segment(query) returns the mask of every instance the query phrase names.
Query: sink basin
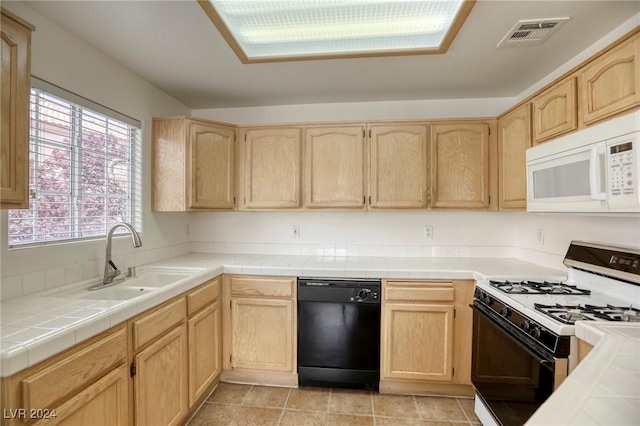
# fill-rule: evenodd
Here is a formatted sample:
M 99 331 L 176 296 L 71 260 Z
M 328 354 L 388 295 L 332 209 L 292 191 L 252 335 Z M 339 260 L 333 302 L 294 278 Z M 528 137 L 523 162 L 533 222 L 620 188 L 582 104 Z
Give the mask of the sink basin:
M 206 268 L 193 268 L 185 267 L 181 268 L 159 267 L 144 267 L 139 269 L 138 276 L 127 278 L 123 281 L 107 287 L 95 290 L 81 289 L 77 289 L 63 293 L 58 296 L 65 297 L 76 299 L 101 300 L 128 300 L 156 291 L 161 288 L 192 277 L 202 272 Z
M 108 287 L 103 289 L 91 291 L 83 290 L 79 292 L 75 292 L 78 294 L 74 298 L 78 299 L 101 300 L 127 300 L 158 290 L 155 288 L 149 288 L 138 286 L 124 286 L 114 285 L 116 286 Z
M 140 287 L 157 289 L 184 279 L 191 277 L 193 274 L 181 272 L 148 271 L 134 278 L 129 278 L 124 282 L 115 286 L 124 287 L 131 287 L 135 288 Z

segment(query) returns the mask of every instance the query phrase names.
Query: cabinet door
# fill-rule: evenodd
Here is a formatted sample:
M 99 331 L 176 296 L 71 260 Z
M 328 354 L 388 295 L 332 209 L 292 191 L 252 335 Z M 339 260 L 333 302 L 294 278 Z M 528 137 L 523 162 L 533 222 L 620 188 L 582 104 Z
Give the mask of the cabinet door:
M 232 368 L 294 372 L 295 365 L 293 360 L 294 348 L 294 313 L 292 300 L 275 300 L 244 298 L 233 298 L 231 304 L 231 321 L 232 335 L 231 354 L 232 358 L 231 363 Z
M 543 141 L 570 131 L 577 128 L 577 110 L 576 87 L 576 80 L 574 76 L 567 80 L 556 85 L 536 96 L 533 100 L 534 143 L 537 144 Z
M 5 14 L 3 10 L 0 28 L 1 33 L 0 42 L 1 65 L 0 84 L 0 114 L 1 118 L 0 143 L 1 152 L 0 161 L 0 205 L 1 209 L 16 208 L 29 208 L 28 196 L 29 142 L 30 42 L 32 28 L 28 28 Z
M 305 190 L 305 206 L 315 208 L 331 207 L 338 208 L 364 208 L 364 155 L 365 151 L 364 136 L 364 126 L 345 126 L 343 127 L 323 127 L 306 129 L 305 136 L 306 159 Z
M 582 120 L 584 124 L 589 124 L 624 111 L 640 104 L 640 35 L 636 35 L 631 39 L 597 59 L 585 67 L 581 74 L 582 112 Z
M 432 187 L 431 206 L 446 208 L 487 208 L 489 204 L 489 126 L 484 123 L 457 123 L 455 124 L 437 124 L 431 126 L 431 171 Z
M 426 207 L 427 203 L 428 176 L 427 169 L 427 131 L 425 126 L 370 126 L 370 167 L 369 192 L 371 197 L 370 208 L 417 208 Z
M 191 186 L 189 207 L 194 209 L 207 208 L 220 208 L 229 209 L 235 206 L 235 181 L 234 177 L 235 169 L 235 152 L 234 148 L 235 140 L 235 131 L 230 128 L 213 126 L 196 123 L 191 123 L 189 136 L 191 157 L 190 166 Z
M 187 346 L 187 335 L 186 324 L 182 324 L 174 329 L 142 351 L 134 357 L 137 371 L 134 377 L 134 393 L 135 421 L 136 425 L 178 425 L 188 412 Z
M 530 104 L 526 103 L 498 120 L 498 170 L 499 210 L 526 210 L 526 158 L 525 153 L 527 148 L 531 147 L 531 123 Z
M 250 209 L 277 208 L 296 208 L 301 206 L 301 169 L 302 153 L 301 130 L 297 128 L 276 128 L 272 129 L 252 129 L 244 131 L 244 145 L 242 162 L 244 170 L 243 175 L 243 208 Z
M 387 303 L 384 308 L 382 339 L 381 345 L 383 349 L 382 369 L 381 378 L 438 381 L 450 381 L 452 377 L 453 323 L 454 308 L 452 304 L 413 304 Z
M 82 426 L 86 425 L 105 426 L 124 426 L 129 424 L 128 401 L 128 370 L 127 365 L 122 365 L 76 395 L 55 410 L 56 417 L 51 419 L 42 419 L 35 424 L 40 425 L 47 425 Z
M 221 348 L 221 315 L 220 302 L 217 301 L 203 310 L 188 321 L 189 359 L 189 407 L 193 406 L 201 396 L 205 393 L 221 371 Z

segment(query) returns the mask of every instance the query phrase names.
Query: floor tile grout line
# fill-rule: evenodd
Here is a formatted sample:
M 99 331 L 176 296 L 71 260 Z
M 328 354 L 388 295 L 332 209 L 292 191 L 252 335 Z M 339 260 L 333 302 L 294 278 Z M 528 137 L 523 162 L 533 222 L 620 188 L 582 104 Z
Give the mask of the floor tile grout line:
M 469 424 L 471 423 L 471 419 L 470 418 L 467 414 L 464 408 L 460 402 L 459 398 L 455 398 L 458 405 L 462 411 Z
M 376 417 L 375 409 L 374 398 L 373 392 L 370 392 L 370 398 L 372 415 L 374 418 L 374 425 L 376 425 L 377 424 Z
M 244 396 L 241 401 L 239 405 L 244 405 L 244 402 L 247 398 L 249 394 L 253 390 L 254 386 L 255 385 L 250 385 L 250 387 L 249 389 Z
M 461 408 L 468 421 L 468 423 L 472 425 L 475 424 L 474 421 L 464 408 L 461 403 L 460 400 L 462 398 L 456 398 L 456 399 L 458 402 L 458 404 Z M 473 399 L 470 400 L 473 401 Z M 473 414 L 475 414 L 474 412 Z
M 421 415 L 419 409 L 417 400 L 416 395 L 411 395 L 413 399 L 414 403 L 415 410 L 419 420 L 422 422 L 424 421 L 424 420 Z
M 286 408 L 289 398 L 291 394 L 292 389 L 290 388 L 289 388 L 286 399 L 285 400 L 280 417 L 278 421 L 277 425 L 280 425 L 284 416 Z

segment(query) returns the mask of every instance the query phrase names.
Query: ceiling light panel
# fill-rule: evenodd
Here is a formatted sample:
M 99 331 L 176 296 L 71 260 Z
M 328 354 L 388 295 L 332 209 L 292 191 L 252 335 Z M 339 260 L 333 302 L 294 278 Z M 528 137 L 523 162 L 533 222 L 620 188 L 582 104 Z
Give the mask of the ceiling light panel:
M 267 58 L 329 56 L 357 56 L 362 53 L 370 54 L 377 52 L 398 54 L 440 49 L 452 27 L 463 14 L 463 21 L 473 5 L 474 1 L 454 0 L 431 1 L 315 0 L 281 1 L 262 0 L 206 0 L 199 3 L 230 42 L 229 34 L 237 45 L 232 47 L 237 51 L 238 46 L 249 61 L 253 58 Z

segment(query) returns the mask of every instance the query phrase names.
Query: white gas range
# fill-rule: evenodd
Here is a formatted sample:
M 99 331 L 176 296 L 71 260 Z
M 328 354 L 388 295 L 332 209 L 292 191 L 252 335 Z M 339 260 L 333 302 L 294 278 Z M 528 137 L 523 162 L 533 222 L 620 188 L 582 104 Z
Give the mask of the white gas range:
M 563 262 L 569 269 L 568 278 L 563 281 L 546 282 L 542 280 L 478 281 L 473 305 L 474 317 L 472 379 L 476 392 L 476 413 L 484 425 L 522 425 L 559 385 L 574 368 L 576 363 L 577 341 L 575 337 L 575 321 L 629 321 L 640 322 L 640 250 L 622 248 L 572 241 Z

